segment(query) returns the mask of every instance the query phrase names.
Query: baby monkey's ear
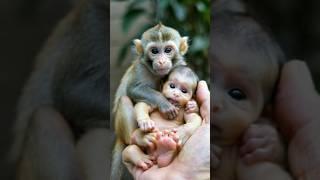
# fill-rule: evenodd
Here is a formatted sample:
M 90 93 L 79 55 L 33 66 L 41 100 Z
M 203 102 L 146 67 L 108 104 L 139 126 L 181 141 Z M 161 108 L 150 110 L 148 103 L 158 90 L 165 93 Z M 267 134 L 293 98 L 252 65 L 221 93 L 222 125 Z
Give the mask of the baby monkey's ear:
M 189 45 L 188 44 L 188 37 L 186 36 L 184 37 L 182 37 L 180 41 L 180 47 L 179 48 L 181 55 L 185 55 L 187 53 Z
M 135 44 L 136 52 L 138 55 L 142 55 L 143 53 L 143 48 L 141 40 L 137 39 L 136 39 L 132 42 Z

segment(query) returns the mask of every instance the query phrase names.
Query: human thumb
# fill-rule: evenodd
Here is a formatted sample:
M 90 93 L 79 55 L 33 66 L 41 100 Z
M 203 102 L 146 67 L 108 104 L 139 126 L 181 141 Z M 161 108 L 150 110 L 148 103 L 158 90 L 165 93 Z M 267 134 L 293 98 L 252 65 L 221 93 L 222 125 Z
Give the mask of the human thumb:
M 276 93 L 273 112 L 276 120 L 278 121 L 280 128 L 287 138 L 292 138 L 295 134 L 298 129 L 306 125 L 311 121 L 317 118 L 318 114 L 317 112 L 320 102 L 319 96 L 316 91 L 310 72 L 307 66 L 304 62 L 298 60 L 294 60 L 289 62 L 284 65 L 281 73 L 279 83 L 277 88 Z
M 200 112 L 202 117 L 204 118 L 206 124 L 207 123 L 208 123 L 210 119 L 210 92 L 208 88 L 207 83 L 204 81 L 199 81 L 196 94 L 197 100 L 199 102 L 200 108 Z

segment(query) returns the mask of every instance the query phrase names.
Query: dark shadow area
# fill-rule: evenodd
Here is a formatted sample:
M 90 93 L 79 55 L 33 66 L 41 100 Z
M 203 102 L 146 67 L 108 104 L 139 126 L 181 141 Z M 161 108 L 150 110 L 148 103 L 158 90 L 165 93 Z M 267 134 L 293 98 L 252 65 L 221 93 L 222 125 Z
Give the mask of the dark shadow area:
M 6 164 L 7 153 L 12 140 L 11 133 L 16 111 L 16 104 L 25 82 L 30 75 L 34 60 L 37 54 L 59 20 L 68 12 L 71 7 L 71 2 L 63 0 L 51 1 L 47 0 L 43 1 L 35 0 L 29 0 L 25 1 L 19 0 L 12 1 L 6 0 L 0 2 L 0 26 L 1 30 L 0 37 L 0 45 L 1 49 L 0 58 L 1 59 L 0 63 L 1 101 L 0 106 L 2 119 L 0 129 L 0 170 L 0 179 L 12 179 L 13 169 Z
M 320 44 L 320 27 L 319 23 L 320 19 L 320 14 L 318 10 L 320 7 L 320 2 L 315 0 L 300 1 L 298 0 L 288 0 L 278 1 L 274 0 L 268 1 L 264 1 L 244 0 L 248 3 L 250 11 L 252 12 L 256 19 L 266 25 L 271 31 L 285 52 L 289 59 L 300 59 L 306 61 L 312 72 L 317 88 L 318 90 L 320 87 L 320 65 L 319 60 L 320 56 L 319 52 Z

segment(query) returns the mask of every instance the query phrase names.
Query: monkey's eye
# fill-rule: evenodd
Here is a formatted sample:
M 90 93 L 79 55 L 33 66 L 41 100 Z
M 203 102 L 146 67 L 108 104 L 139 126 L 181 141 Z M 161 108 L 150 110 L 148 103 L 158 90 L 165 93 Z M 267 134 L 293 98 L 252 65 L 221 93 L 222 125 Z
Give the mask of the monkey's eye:
M 229 90 L 228 94 L 234 99 L 238 101 L 245 100 L 247 97 L 245 93 L 241 90 L 236 88 Z
M 158 48 L 155 47 L 151 48 L 152 55 L 153 54 L 158 54 L 159 52 Z
M 166 53 L 170 53 L 172 51 L 172 47 L 168 46 L 170 47 L 165 47 L 164 52 Z
M 182 87 L 181 92 L 186 94 L 188 92 L 187 89 L 183 88 Z
M 170 88 L 174 89 L 172 88 L 175 88 L 175 84 L 171 83 L 170 82 L 170 86 L 169 84 Z

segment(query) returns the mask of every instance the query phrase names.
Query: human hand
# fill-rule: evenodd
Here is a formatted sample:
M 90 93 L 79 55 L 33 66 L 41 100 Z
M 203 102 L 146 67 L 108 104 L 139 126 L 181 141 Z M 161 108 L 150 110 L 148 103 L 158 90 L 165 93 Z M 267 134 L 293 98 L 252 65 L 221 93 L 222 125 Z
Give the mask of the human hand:
M 299 130 L 313 122 L 318 120 L 319 115 L 320 99 L 318 94 L 315 89 L 310 72 L 305 63 L 301 61 L 293 60 L 284 65 L 275 98 L 274 108 L 273 109 L 275 118 L 280 126 L 282 133 L 288 138 L 286 139 L 291 139 Z
M 208 88 L 207 83 L 204 81 L 199 81 L 197 89 L 196 96 L 198 103 L 200 107 L 200 113 L 204 123 L 209 123 L 210 121 L 210 92 Z
M 280 127 L 281 132 L 285 135 L 289 143 L 288 152 L 288 158 L 291 171 L 295 179 L 320 179 L 320 145 L 317 140 L 320 136 L 319 126 L 320 128 L 319 114 L 320 98 L 315 89 L 309 70 L 304 62 L 295 60 L 296 61 L 291 61 L 284 65 L 275 98 L 274 106 L 273 110 L 275 119 Z
M 284 146 L 280 136 L 276 128 L 269 124 L 252 124 L 246 131 L 243 136 L 241 145 L 240 150 L 240 155 L 244 161 L 248 165 L 263 161 L 268 161 L 272 162 L 279 163 L 283 162 L 284 158 Z

